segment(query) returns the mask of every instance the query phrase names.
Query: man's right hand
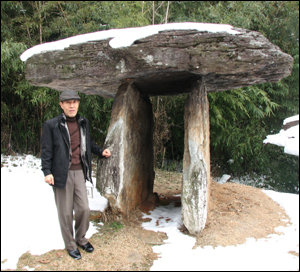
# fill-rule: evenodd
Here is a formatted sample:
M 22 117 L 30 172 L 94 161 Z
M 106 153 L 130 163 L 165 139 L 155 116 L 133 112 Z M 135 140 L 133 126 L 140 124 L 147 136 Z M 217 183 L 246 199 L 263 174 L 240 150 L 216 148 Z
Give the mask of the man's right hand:
M 54 185 L 54 178 L 52 174 L 48 174 L 50 175 L 45 176 L 45 182 L 51 185 Z

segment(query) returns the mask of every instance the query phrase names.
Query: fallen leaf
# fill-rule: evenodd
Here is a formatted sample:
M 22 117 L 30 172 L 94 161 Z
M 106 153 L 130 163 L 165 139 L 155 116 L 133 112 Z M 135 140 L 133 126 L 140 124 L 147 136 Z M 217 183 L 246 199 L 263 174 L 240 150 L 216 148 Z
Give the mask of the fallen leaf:
M 64 253 L 62 252 L 56 252 L 57 257 L 59 258 L 63 257 Z
M 39 261 L 39 262 L 45 264 L 50 263 L 50 260 L 48 259 L 42 259 L 40 260 Z

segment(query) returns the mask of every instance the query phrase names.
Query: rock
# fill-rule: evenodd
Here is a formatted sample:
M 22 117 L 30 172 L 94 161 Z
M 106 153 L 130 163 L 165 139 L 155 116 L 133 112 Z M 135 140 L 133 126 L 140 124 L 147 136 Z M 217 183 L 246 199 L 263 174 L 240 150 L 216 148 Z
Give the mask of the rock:
M 228 180 L 232 177 L 231 176 L 226 174 L 222 175 L 222 176 L 218 182 L 220 184 L 225 184 L 227 181 Z
M 102 218 L 102 212 L 98 211 L 91 211 L 90 215 L 90 219 L 89 220 L 91 221 L 98 220 Z
M 291 56 L 283 52 L 258 32 L 237 28 L 233 28 L 241 33 L 232 34 L 225 32 L 212 32 L 192 30 L 184 30 L 162 31 L 157 34 L 135 41 L 133 45 L 119 48 L 112 48 L 109 44 L 110 39 L 93 41 L 72 45 L 62 50 L 43 52 L 32 56 L 26 62 L 26 78 L 31 85 L 46 86 L 60 91 L 71 89 L 88 94 L 96 94 L 105 97 L 114 97 L 121 83 L 131 79 L 136 87 L 144 94 L 152 95 L 174 95 L 190 91 L 192 82 L 200 79 L 205 82 L 209 92 L 222 91 L 268 82 L 277 82 L 291 73 L 293 60 Z
M 159 203 L 159 197 L 157 193 L 155 191 L 154 193 L 150 193 L 147 200 L 151 203 L 155 205 L 158 205 Z
M 210 176 L 210 144 L 209 121 L 209 105 L 207 95 L 207 90 L 204 83 L 200 81 L 198 81 L 194 84 L 185 107 L 185 114 L 184 118 L 185 124 L 185 143 L 183 163 L 183 180 L 181 201 L 182 203 L 182 221 L 191 234 L 196 235 L 202 231 L 205 225 L 207 216 L 208 195 Z
M 283 129 L 286 130 L 292 127 L 299 125 L 299 120 L 294 120 L 296 121 L 292 121 L 287 123 L 283 125 Z
M 113 105 L 111 120 L 104 146 L 104 148 L 109 148 L 112 154 L 110 158 L 99 160 L 97 172 L 97 187 L 101 194 L 107 198 L 112 209 L 120 213 L 126 218 L 128 214 L 142 203 L 148 199 L 149 195 L 153 193 L 154 174 L 153 167 L 153 121 L 152 106 L 149 97 L 140 93 L 136 88 L 127 83 L 120 86 L 119 90 Z

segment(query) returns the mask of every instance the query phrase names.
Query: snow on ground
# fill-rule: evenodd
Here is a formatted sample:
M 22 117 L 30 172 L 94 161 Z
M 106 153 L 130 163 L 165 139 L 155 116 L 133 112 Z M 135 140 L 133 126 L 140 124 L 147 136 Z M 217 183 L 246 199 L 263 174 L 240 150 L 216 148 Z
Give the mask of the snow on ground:
M 1 153 L 1 164 L 6 166 L 1 168 L 1 262 L 6 259 L 8 261 L 1 265 L 1 270 L 10 268 L 15 269 L 19 257 L 29 250 L 33 254 L 43 254 L 54 249 L 64 249 L 64 243 L 62 239 L 57 214 L 53 191 L 51 187 L 44 182 L 44 176 L 40 166 L 41 160 L 31 155 L 12 157 L 10 156 L 5 158 Z M 90 208 L 93 210 L 104 210 L 107 204 L 107 199 L 103 198 L 94 188 L 94 199 L 89 199 Z M 87 234 L 87 238 L 91 237 L 98 230 L 91 224 Z
M 263 190 L 264 192 L 283 207 L 291 218 L 292 225 L 285 227 L 279 227 L 275 230 L 282 232 L 282 235 L 273 234 L 265 238 L 256 240 L 253 238 L 248 238 L 245 244 L 235 246 L 219 247 L 206 246 L 203 248 L 192 249 L 196 241 L 195 238 L 182 234 L 178 229 L 182 223 L 181 218 L 181 207 L 176 208 L 173 203 L 165 207 L 161 206 L 151 212 L 152 221 L 143 223 L 142 226 L 148 230 L 165 232 L 168 236 L 168 238 L 163 245 L 153 247 L 153 251 L 161 254 L 159 259 L 155 260 L 151 270 L 154 271 L 250 271 L 295 271 L 299 269 L 299 258 L 289 253 L 290 251 L 299 253 L 299 195 L 293 194 L 281 193 Z M 144 218 L 150 218 L 145 213 Z M 155 226 L 158 219 L 159 225 Z M 167 221 L 166 219 L 172 219 Z
M 299 156 L 299 125 L 296 125 L 286 130 L 282 129 L 278 134 L 271 135 L 267 135 L 266 139 L 262 142 L 265 144 L 270 143 L 276 145 L 285 147 L 284 148 L 284 152 L 292 155 Z M 287 123 L 299 120 L 299 115 L 295 115 L 285 119 L 283 122 L 283 125 L 287 124 Z
M 152 211 L 150 216 L 145 214 L 144 217 L 150 217 L 152 221 L 141 224 L 145 229 L 165 232 L 168 238 L 163 245 L 153 247 L 153 251 L 160 254 L 161 258 L 155 260 L 151 270 L 178 270 L 182 271 L 189 270 L 207 271 L 212 270 L 232 271 L 255 270 L 262 270 L 275 271 L 290 270 L 294 271 L 299 270 L 299 257 L 289 253 L 290 251 L 299 253 L 299 195 L 269 191 L 263 191 L 281 205 L 291 218 L 291 225 L 287 227 L 278 227 L 277 230 L 282 232 L 282 235 L 270 234 L 267 238 L 256 240 L 252 238 L 248 238 L 245 244 L 236 246 L 218 247 L 214 249 L 210 246 L 192 249 L 195 243 L 195 238 L 185 235 L 179 231 L 178 227 L 182 224 L 180 207 L 174 207 L 174 204 L 159 207 Z M 5 165 L 1 169 L 1 269 L 15 269 L 20 256 L 28 251 L 32 254 L 43 254 L 54 249 L 64 249 L 64 245 L 60 231 L 52 188 L 44 182 L 44 177 L 40 168 L 41 160 L 31 155 L 26 155 L 13 157 L 1 155 L 1 165 Z M 104 210 L 108 201 L 98 193 L 94 187 L 94 198 L 89 200 L 91 210 Z M 91 223 L 86 238 L 90 237 L 96 232 L 99 225 L 95 226 Z M 159 225 L 155 226 L 158 219 Z

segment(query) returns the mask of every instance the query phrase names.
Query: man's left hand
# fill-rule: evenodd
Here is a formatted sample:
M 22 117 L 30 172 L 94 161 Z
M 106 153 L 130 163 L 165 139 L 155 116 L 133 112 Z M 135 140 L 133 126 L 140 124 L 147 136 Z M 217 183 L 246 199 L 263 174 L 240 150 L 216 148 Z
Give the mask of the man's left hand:
M 109 149 L 105 149 L 102 154 L 102 156 L 106 157 L 107 158 L 111 156 L 111 153 Z

